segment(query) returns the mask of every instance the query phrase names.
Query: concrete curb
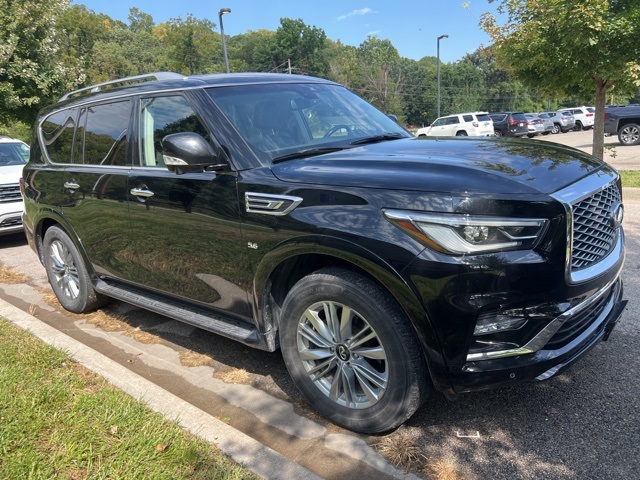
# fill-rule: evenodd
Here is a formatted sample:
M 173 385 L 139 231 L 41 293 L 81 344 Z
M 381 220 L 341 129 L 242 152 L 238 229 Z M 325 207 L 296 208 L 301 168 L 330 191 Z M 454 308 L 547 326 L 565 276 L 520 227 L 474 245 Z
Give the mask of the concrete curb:
M 42 322 L 35 317 L 0 299 L 0 315 L 22 329 L 29 332 L 46 343 L 65 352 L 79 363 L 103 377 L 112 384 L 131 396 L 144 402 L 149 408 L 162 414 L 167 418 L 176 422 L 185 429 L 215 445 L 226 454 L 255 473 L 269 479 L 321 480 L 320 477 L 259 442 L 168 392 L 76 340 Z

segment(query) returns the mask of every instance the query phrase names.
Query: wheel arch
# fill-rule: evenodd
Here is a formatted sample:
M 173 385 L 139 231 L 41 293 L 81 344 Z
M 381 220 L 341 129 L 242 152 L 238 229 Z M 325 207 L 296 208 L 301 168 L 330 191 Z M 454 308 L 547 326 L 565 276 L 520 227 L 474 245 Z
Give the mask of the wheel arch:
M 47 230 L 53 226 L 58 226 L 67 233 L 81 255 L 90 275 L 94 275 L 93 269 L 83 245 L 70 223 L 58 212 L 54 210 L 48 210 L 40 217 L 35 225 L 34 234 L 34 242 L 39 260 L 44 266 L 44 251 L 43 246 L 44 240 Z
M 272 331 L 271 337 L 276 339 L 280 320 L 279 316 L 284 299 L 295 283 L 305 276 L 324 267 L 331 266 L 341 267 L 361 274 L 376 283 L 389 293 L 408 318 L 413 330 L 421 344 L 426 364 L 433 382 L 438 385 L 438 390 L 448 390 L 451 386 L 442 382 L 446 374 L 439 340 L 417 295 L 402 277 L 400 273 L 380 257 L 362 247 L 343 240 L 329 237 L 307 237 L 303 239 L 297 238 L 283 244 L 265 256 L 258 267 L 254 285 L 254 303 L 259 311 L 255 314 L 260 320 L 265 331 Z

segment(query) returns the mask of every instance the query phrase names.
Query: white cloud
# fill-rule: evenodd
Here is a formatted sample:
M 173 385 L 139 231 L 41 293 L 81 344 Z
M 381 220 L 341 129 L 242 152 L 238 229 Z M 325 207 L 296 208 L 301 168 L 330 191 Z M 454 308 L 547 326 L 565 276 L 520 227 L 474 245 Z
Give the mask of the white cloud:
M 338 21 L 342 21 L 345 20 L 350 17 L 355 16 L 363 16 L 365 15 L 377 13 L 372 9 L 367 7 L 367 8 L 360 9 L 358 10 L 354 10 L 347 14 L 346 15 L 342 15 L 338 17 Z

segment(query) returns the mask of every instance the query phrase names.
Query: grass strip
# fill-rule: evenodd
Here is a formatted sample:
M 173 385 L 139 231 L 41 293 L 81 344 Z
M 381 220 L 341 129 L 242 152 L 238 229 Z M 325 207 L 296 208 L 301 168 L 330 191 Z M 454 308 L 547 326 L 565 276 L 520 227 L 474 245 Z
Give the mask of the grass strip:
M 622 180 L 622 186 L 626 188 L 640 188 L 640 171 L 634 170 L 620 170 L 619 172 L 621 176 Z
M 189 433 L 111 385 L 99 376 L 73 361 L 65 354 L 0 318 L 0 478 L 23 479 L 107 479 L 255 479 L 261 478 L 236 463 L 209 443 Z

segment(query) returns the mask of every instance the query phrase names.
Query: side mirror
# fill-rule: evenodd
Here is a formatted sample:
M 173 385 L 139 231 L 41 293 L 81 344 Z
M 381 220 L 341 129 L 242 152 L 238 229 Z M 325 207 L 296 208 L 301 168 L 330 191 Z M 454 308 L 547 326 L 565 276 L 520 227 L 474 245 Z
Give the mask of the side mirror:
M 165 136 L 162 141 L 162 151 L 164 162 L 168 169 L 173 172 L 180 174 L 195 172 L 203 172 L 214 167 L 220 168 L 226 166 L 226 164 L 218 165 L 218 157 L 207 141 L 203 137 L 196 133 L 190 132 L 182 132 Z
M 391 119 L 397 123 L 399 123 L 398 117 L 395 114 L 389 113 L 386 115 Z

